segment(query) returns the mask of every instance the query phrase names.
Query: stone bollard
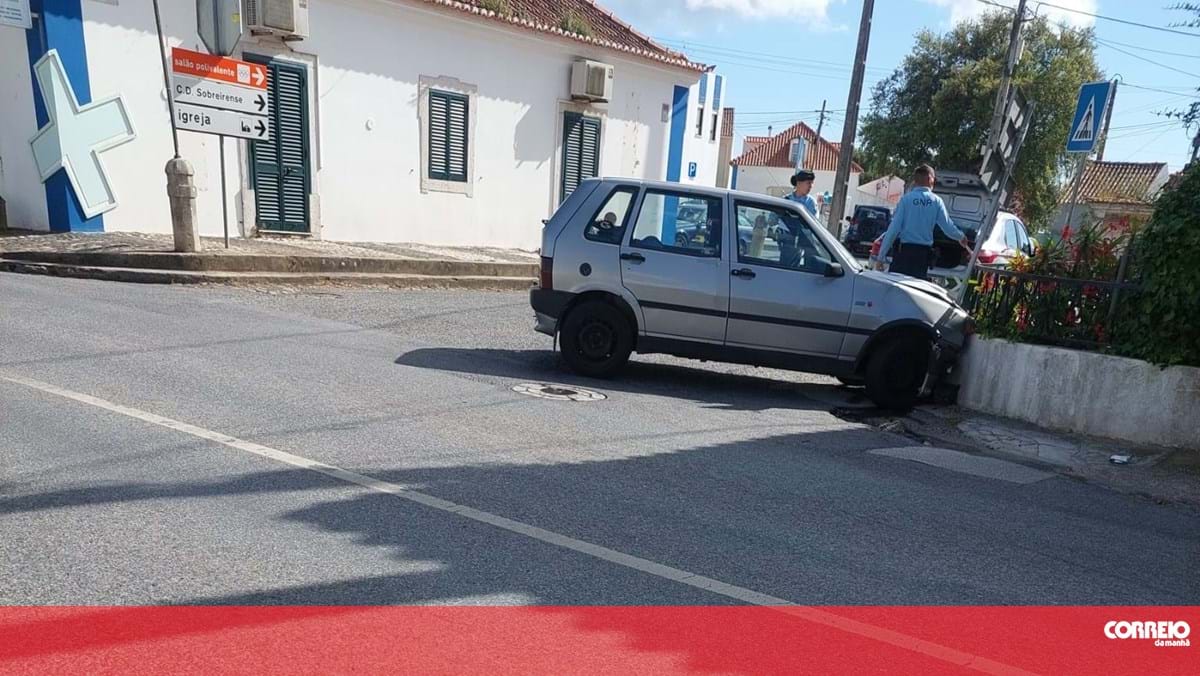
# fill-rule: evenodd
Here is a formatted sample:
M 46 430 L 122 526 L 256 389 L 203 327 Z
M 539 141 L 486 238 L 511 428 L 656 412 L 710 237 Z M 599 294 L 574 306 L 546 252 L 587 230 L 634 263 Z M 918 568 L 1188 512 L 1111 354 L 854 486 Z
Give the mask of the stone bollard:
M 200 242 L 196 220 L 196 189 L 193 183 L 194 169 L 184 158 L 176 157 L 167 162 L 166 169 L 175 251 L 182 253 L 193 253 L 200 250 Z

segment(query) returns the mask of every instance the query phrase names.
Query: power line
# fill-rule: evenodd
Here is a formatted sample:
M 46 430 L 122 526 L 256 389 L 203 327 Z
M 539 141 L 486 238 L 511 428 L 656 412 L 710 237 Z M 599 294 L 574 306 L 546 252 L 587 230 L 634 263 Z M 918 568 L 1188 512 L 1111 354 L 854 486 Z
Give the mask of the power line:
M 1196 98 L 1200 99 L 1200 93 L 1195 95 L 1186 93 L 1182 93 L 1179 91 L 1171 91 L 1167 89 L 1145 86 L 1121 81 L 1121 86 L 1126 87 L 1131 87 L 1136 89 L 1161 93 L 1188 97 L 1189 98 Z M 1194 89 L 1189 87 L 1184 89 Z
M 1200 38 L 1200 33 L 1189 32 L 1145 24 L 1128 20 L 1092 13 L 1081 10 L 1065 7 L 1045 2 L 1037 2 L 1039 6 L 1043 5 L 1064 11 L 1070 12 L 1108 21 L 1164 32 Z
M 1076 9 L 1053 4 L 1048 2 L 1036 2 L 1038 7 L 1045 6 L 1076 14 L 1083 15 L 1098 19 L 1169 33 L 1200 38 L 1200 33 L 1184 31 L 1141 23 L 1109 16 L 1092 13 Z M 1014 7 L 990 0 L 975 0 L 979 3 L 1008 10 L 1015 11 Z
M 1185 58 L 1200 59 L 1200 55 L 1183 53 L 1152 49 L 1142 46 L 1119 42 L 1105 39 L 1106 42 L 1111 45 L 1118 45 L 1124 47 L 1132 48 L 1141 51 L 1178 57 Z
M 832 66 L 847 70 L 851 70 L 853 66 L 849 63 L 836 62 L 801 58 L 783 54 L 752 51 L 695 42 L 689 40 L 655 37 L 654 40 L 665 43 L 673 43 L 691 51 L 725 52 L 731 54 L 770 59 L 785 63 L 807 63 L 825 66 Z M 890 73 L 892 69 L 875 66 L 866 69 Z
M 1125 50 L 1108 43 L 1096 37 L 1095 41 L 1100 45 L 1121 53 L 1144 62 L 1154 65 L 1182 74 L 1192 77 L 1198 77 L 1195 73 L 1170 66 L 1147 58 Z

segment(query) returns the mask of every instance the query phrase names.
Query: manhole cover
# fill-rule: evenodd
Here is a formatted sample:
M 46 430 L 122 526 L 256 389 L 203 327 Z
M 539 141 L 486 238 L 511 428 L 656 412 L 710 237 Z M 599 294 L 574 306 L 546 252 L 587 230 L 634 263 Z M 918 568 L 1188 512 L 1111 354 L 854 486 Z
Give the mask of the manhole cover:
M 597 392 L 571 386 L 548 384 L 539 384 L 525 383 L 514 386 L 512 390 L 518 393 L 545 399 L 568 401 L 600 401 L 606 399 L 606 395 Z

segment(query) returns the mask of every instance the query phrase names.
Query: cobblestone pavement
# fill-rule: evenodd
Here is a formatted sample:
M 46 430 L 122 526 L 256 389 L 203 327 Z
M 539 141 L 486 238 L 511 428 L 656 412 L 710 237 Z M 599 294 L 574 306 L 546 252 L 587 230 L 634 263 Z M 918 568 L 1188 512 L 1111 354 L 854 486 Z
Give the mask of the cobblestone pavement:
M 475 262 L 522 263 L 537 262 L 536 252 L 484 247 L 450 247 L 400 243 L 351 243 L 292 238 L 263 237 L 251 239 L 231 239 L 229 249 L 224 248 L 222 238 L 202 238 L 203 253 L 218 255 L 273 255 L 448 260 Z M 152 252 L 172 251 L 172 236 L 167 234 L 123 233 L 39 233 L 15 230 L 0 230 L 0 253 L 21 251 L 52 252 Z

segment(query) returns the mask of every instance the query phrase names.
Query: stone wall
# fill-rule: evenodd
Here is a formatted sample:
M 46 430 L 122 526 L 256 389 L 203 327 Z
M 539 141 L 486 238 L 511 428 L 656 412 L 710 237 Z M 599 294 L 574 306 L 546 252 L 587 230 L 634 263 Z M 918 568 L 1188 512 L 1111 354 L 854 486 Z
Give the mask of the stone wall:
M 1137 360 L 1080 351 L 977 338 L 972 339 L 961 363 L 959 405 L 974 410 L 1021 420 L 1049 428 L 1143 444 L 1200 450 L 1200 369 L 1187 367 L 1162 368 Z

